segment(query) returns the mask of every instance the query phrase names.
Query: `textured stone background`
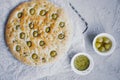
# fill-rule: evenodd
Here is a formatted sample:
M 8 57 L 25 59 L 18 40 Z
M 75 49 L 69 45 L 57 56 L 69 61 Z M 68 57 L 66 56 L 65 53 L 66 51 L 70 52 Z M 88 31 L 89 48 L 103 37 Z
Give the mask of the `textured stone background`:
M 38 80 L 120 80 L 120 0 L 71 0 L 72 3 L 79 12 L 85 19 L 88 23 L 89 27 L 87 32 L 86 32 L 84 36 L 85 36 L 86 48 L 86 52 L 87 52 L 93 57 L 95 64 L 93 71 L 89 74 L 85 76 L 80 76 L 76 74 L 73 72 L 69 72 L 56 75 L 52 76 L 49 76 Z M 106 32 L 111 34 L 115 37 L 117 45 L 117 46 L 114 52 L 111 56 L 104 57 L 97 55 L 94 51 L 92 47 L 92 41 L 94 37 L 95 36 L 100 33 L 103 33 L 101 32 Z

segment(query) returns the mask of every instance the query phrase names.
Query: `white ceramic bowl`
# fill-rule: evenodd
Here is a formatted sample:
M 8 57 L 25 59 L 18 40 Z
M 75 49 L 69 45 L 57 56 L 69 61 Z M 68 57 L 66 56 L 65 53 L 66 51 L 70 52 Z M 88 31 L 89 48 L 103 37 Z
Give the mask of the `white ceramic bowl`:
M 93 58 L 89 55 L 85 53 L 79 53 L 75 55 L 74 56 L 71 61 L 71 66 L 73 71 L 78 74 L 81 75 L 86 75 L 92 71 L 90 70 L 92 70 L 94 65 Z M 90 64 L 88 68 L 86 70 L 82 71 L 76 69 L 74 65 L 74 61 L 77 56 L 81 56 L 79 55 L 83 55 L 87 57 L 88 57 L 89 61 L 90 59 Z
M 93 43 L 93 48 L 97 54 L 104 56 L 111 55 L 115 49 L 116 45 L 116 44 L 115 40 L 113 36 L 107 33 L 102 33 L 98 35 L 94 38 Z M 96 41 L 96 39 L 99 37 L 105 37 L 109 38 L 112 42 L 112 46 L 110 50 L 106 52 L 102 52 L 98 51 L 98 50 L 95 45 Z

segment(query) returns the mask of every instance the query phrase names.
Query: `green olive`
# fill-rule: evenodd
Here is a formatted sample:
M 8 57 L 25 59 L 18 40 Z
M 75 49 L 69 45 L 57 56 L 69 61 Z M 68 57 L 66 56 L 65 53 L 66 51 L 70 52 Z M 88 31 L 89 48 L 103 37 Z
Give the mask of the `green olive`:
M 32 46 L 32 42 L 31 41 L 27 41 L 27 46 L 30 47 Z
M 100 47 L 98 50 L 101 52 L 105 52 L 106 51 L 104 47 Z
M 65 22 L 60 22 L 59 25 L 62 29 L 65 25 Z
M 58 53 L 54 50 L 50 52 L 50 56 L 53 57 L 55 57 L 57 54 Z
M 44 41 L 40 41 L 39 45 L 42 46 L 46 45 L 45 44 L 45 42 Z
M 46 10 L 41 10 L 40 13 L 41 16 L 45 16 L 47 12 Z
M 95 43 L 96 48 L 97 48 L 101 47 L 102 43 L 97 43 L 99 42 Z
M 49 33 L 50 31 L 50 27 L 47 27 L 45 30 L 46 33 Z
M 52 19 L 55 20 L 58 18 L 58 14 L 57 13 L 53 13 L 55 14 L 52 14 Z
M 32 59 L 36 60 L 37 58 L 38 60 L 38 55 L 35 53 L 32 54 Z
M 62 33 L 58 35 L 59 40 L 60 39 L 64 39 L 65 35 L 65 34 Z
M 43 63 L 47 61 L 46 60 L 45 58 L 42 58 L 42 61 Z
M 105 37 L 103 37 L 104 41 L 104 43 L 110 43 L 110 39 L 109 39 Z
M 20 25 L 16 25 L 16 29 L 17 31 L 20 27 Z
M 16 47 L 16 51 L 18 52 L 22 49 L 21 48 L 18 44 Z
M 38 31 L 34 31 L 33 34 L 34 37 L 37 37 L 38 35 Z
M 97 37 L 96 43 L 97 44 L 95 44 L 99 51 L 101 52 L 105 52 L 111 49 L 112 45 L 111 40 L 109 38 L 105 37 L 99 37 L 98 39 Z
M 100 38 L 97 38 L 97 42 L 101 42 L 99 43 L 103 42 L 103 38 L 102 37 L 98 37 Z
M 35 14 L 35 9 L 33 8 L 30 9 L 30 14 L 33 15 Z
M 23 14 L 24 13 L 20 12 L 17 14 L 18 18 L 21 18 Z
M 20 33 L 20 38 L 23 39 L 25 38 L 25 33 L 23 32 Z
M 32 22 L 29 24 L 29 28 L 32 29 L 34 28 L 34 24 Z
M 112 46 L 109 42 L 109 44 L 105 44 L 105 49 L 109 50 L 109 48 L 110 50 Z

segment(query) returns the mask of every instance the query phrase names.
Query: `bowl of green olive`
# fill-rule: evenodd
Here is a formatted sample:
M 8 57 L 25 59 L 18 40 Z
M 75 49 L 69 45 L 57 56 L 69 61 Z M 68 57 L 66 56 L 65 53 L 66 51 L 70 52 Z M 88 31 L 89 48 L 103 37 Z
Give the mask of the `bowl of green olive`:
M 115 40 L 113 36 L 107 33 L 102 33 L 98 35 L 94 38 L 93 43 L 93 48 L 97 54 L 104 56 L 111 55 L 115 49 L 116 45 Z

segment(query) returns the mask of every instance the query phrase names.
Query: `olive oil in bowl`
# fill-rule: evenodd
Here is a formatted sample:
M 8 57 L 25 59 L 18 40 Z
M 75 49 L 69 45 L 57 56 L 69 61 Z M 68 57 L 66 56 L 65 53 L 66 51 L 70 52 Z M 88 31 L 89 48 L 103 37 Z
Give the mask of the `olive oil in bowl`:
M 94 64 L 93 60 L 91 56 L 85 53 L 79 53 L 77 54 L 72 58 L 71 63 L 72 70 L 76 73 L 80 75 L 86 75 L 92 71 Z
M 90 62 L 87 56 L 81 55 L 79 56 L 77 56 L 74 61 L 74 65 L 77 70 L 83 71 L 87 69 L 89 67 L 90 63 Z

